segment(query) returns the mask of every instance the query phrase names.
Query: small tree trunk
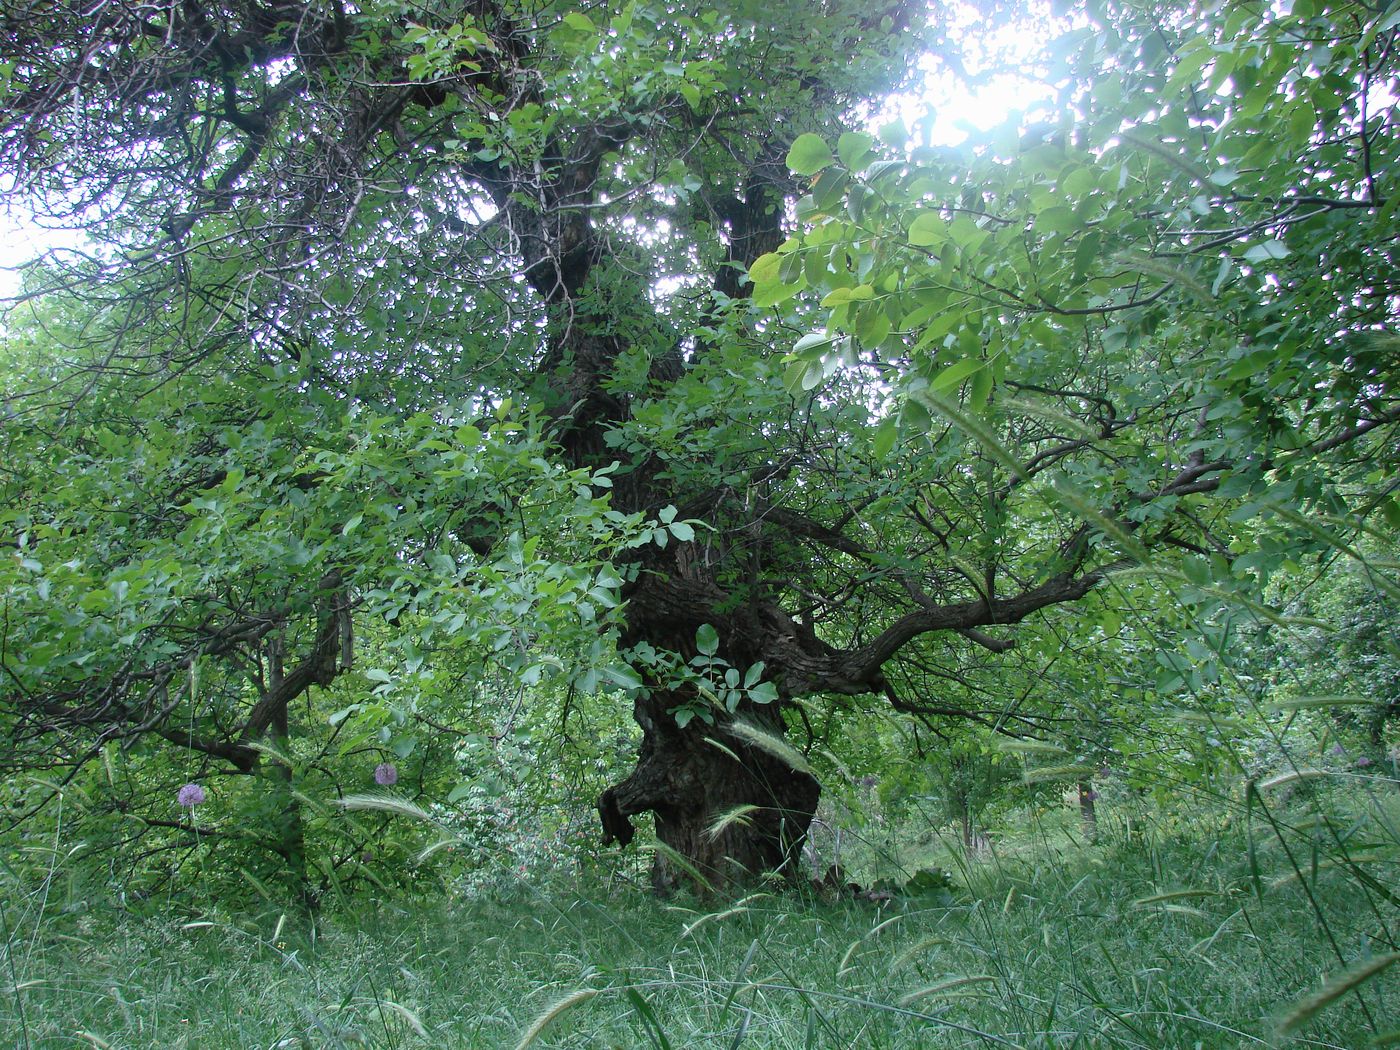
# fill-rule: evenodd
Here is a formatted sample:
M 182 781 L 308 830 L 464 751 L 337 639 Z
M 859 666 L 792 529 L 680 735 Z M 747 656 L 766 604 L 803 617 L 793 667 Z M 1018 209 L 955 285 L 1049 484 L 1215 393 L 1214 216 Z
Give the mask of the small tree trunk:
M 297 907 L 307 915 L 313 915 L 319 905 L 319 897 L 310 880 L 306 856 L 304 823 L 300 804 L 293 791 L 293 772 L 289 764 L 275 759 L 263 767 L 272 797 L 272 832 L 274 848 L 284 861 L 286 876 L 290 881 Z M 284 703 L 274 712 L 267 738 L 274 751 L 290 760 L 290 733 L 288 704 Z M 273 644 L 269 662 L 269 684 L 275 690 L 283 679 L 283 662 L 280 645 Z
M 1085 781 L 1078 784 L 1078 797 L 1081 820 L 1086 837 L 1093 842 L 1097 837 L 1098 829 L 1096 807 L 1097 792 L 1093 789 L 1091 781 Z
M 664 691 L 636 701 L 634 714 L 644 733 L 636 768 L 626 780 L 604 792 L 599 803 L 605 842 L 629 843 L 634 833 L 629 816 L 654 811 L 657 837 L 663 847 L 652 866 L 652 884 L 658 892 L 667 894 L 685 882 L 713 892 L 775 871 L 791 881 L 798 877 L 801 847 L 821 795 L 819 784 L 810 774 L 776 753 L 780 748 L 755 744 L 752 735 L 737 735 L 722 725 L 708 725 L 697 718 L 682 729 L 669 712 L 686 699 Z M 774 706 L 741 709 L 740 716 L 771 739 L 782 739 L 782 718 Z
M 286 877 L 290 884 L 297 906 L 307 914 L 315 912 L 319 905 L 319 896 L 311 882 L 306 853 L 305 832 L 301 806 L 294 793 L 291 769 L 280 762 L 275 762 L 265 771 L 273 799 L 272 829 L 274 848 L 284 861 Z M 284 753 L 288 742 L 286 736 L 273 733 L 269 741 L 277 751 Z
M 970 790 L 955 787 L 949 796 L 950 807 L 959 826 L 961 842 L 967 855 L 971 857 L 983 850 L 987 844 L 986 836 L 979 832 L 975 819 L 976 815 L 972 803 L 972 794 Z

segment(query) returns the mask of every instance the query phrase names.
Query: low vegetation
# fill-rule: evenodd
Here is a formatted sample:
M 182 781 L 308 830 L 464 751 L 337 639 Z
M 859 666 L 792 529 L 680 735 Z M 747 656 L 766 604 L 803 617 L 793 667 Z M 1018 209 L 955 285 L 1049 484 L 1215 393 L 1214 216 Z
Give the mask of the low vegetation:
M 1288 1045 L 1345 1048 L 1390 1045 L 1400 1004 L 1400 967 L 1377 971 L 1319 1005 L 1308 998 L 1350 969 L 1344 960 L 1388 958 L 1400 845 L 1400 792 L 1382 780 L 1329 795 L 1332 816 L 1297 802 L 1255 812 L 1187 799 L 1168 821 L 1157 807 L 1130 820 L 1108 806 L 1094 842 L 1084 840 L 1076 807 L 1017 814 L 1020 831 L 967 858 L 951 825 L 946 846 L 908 845 L 925 865 L 947 864 L 947 882 L 888 895 L 760 890 L 737 899 L 656 899 L 628 880 L 542 872 L 466 893 L 339 902 L 312 926 L 271 904 L 255 910 L 175 897 L 121 909 L 71 894 L 60 862 L 46 887 L 9 900 L 6 994 L 0 1002 L 0 1026 L 26 1047 L 510 1047 L 531 1042 L 555 1047 L 1231 1047 Z

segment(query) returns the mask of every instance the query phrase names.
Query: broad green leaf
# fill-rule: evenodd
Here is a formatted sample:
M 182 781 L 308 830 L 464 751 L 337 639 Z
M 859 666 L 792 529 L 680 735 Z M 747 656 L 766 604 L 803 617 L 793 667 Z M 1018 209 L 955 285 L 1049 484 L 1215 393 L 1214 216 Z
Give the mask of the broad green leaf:
M 1269 239 L 1251 246 L 1244 253 L 1244 259 L 1252 263 L 1258 263 L 1286 258 L 1290 254 L 1287 247 L 1282 241 L 1275 239 Z
M 806 133 L 799 136 L 792 145 L 786 157 L 787 167 L 796 174 L 806 176 L 818 173 L 833 163 L 835 159 L 828 145 L 820 136 L 810 133 Z
M 837 144 L 837 154 L 842 163 L 849 171 L 858 172 L 862 170 L 869 157 L 874 141 L 873 137 L 863 132 L 846 132 L 841 135 Z
M 771 252 L 760 256 L 748 267 L 748 276 L 755 286 L 776 283 L 779 278 L 779 274 L 783 261 L 783 257 L 776 253 Z
M 898 424 L 894 418 L 886 417 L 875 430 L 872 437 L 872 451 L 877 459 L 886 459 L 893 449 L 898 437 Z
M 930 211 L 923 211 L 915 218 L 909 227 L 908 242 L 912 245 L 920 247 L 932 247 L 943 243 L 948 239 L 949 233 L 948 225 L 939 213 Z
M 930 389 L 936 392 L 940 392 L 956 385 L 968 376 L 982 367 L 984 363 L 980 358 L 966 358 L 955 362 L 937 372 L 930 381 Z
M 863 284 L 854 287 L 834 289 L 822 299 L 820 305 L 824 307 L 836 306 L 855 301 L 868 300 L 874 298 L 874 290 L 869 284 Z
M 832 343 L 832 336 L 824 332 L 814 332 L 803 336 L 793 345 L 793 354 L 803 354 L 814 349 L 829 347 Z
M 750 300 L 756 307 L 769 307 L 774 306 L 793 297 L 806 286 L 805 278 L 795 283 L 788 284 L 778 283 L 760 286 L 756 286 Z
M 909 133 L 904 123 L 900 118 L 880 127 L 878 134 L 881 141 L 897 150 L 902 150 L 908 141 Z
M 697 651 L 706 656 L 713 656 L 718 652 L 719 638 L 717 630 L 713 625 L 707 623 L 702 625 L 697 629 L 696 636 Z

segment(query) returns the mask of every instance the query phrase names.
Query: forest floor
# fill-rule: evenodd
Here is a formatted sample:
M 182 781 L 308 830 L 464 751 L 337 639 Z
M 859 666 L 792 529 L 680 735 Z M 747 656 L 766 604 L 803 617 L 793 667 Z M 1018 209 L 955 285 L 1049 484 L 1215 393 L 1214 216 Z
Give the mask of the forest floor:
M 17 926 L 12 907 L 0 1005 L 0 1044 L 21 1047 L 306 1048 L 685 1047 L 761 1048 L 1088 1047 L 1162 1048 L 1300 1046 L 1352 1049 L 1400 1042 L 1400 964 L 1360 981 L 1357 966 L 1384 956 L 1396 936 L 1396 853 L 1350 852 L 1287 850 L 1237 823 L 1204 821 L 1170 835 L 1103 836 L 1097 844 L 1045 836 L 999 844 L 991 855 L 953 863 L 949 885 L 877 900 L 763 891 L 733 900 L 657 900 L 633 887 L 521 882 L 508 891 L 400 905 L 381 903 L 329 909 L 312 932 L 277 909 L 228 912 L 166 903 L 156 915 L 69 907 Z

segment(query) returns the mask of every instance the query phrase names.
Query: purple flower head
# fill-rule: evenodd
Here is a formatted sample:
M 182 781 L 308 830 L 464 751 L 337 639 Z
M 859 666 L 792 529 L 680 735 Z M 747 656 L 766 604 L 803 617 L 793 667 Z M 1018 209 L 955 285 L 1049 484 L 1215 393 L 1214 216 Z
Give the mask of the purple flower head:
M 1098 792 L 1093 790 L 1089 790 L 1081 793 L 1081 800 L 1087 802 L 1092 802 L 1096 800 L 1100 797 Z
M 177 801 L 180 806 L 187 809 L 192 809 L 206 801 L 206 795 L 204 790 L 198 783 L 187 783 L 180 788 L 177 794 Z
M 391 786 L 397 783 L 398 773 L 395 764 L 386 762 L 376 766 L 373 774 L 375 782 L 381 786 Z
M 1332 755 L 1341 756 L 1345 755 L 1345 748 L 1341 743 L 1337 743 L 1331 748 Z
M 1364 755 L 1357 758 L 1355 763 L 1358 768 L 1363 768 L 1371 765 L 1373 760 L 1369 757 Z

